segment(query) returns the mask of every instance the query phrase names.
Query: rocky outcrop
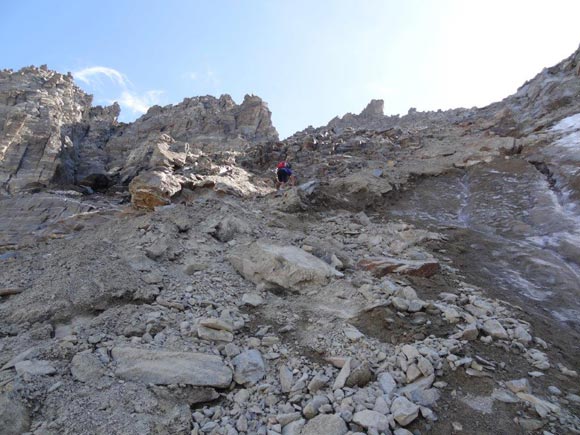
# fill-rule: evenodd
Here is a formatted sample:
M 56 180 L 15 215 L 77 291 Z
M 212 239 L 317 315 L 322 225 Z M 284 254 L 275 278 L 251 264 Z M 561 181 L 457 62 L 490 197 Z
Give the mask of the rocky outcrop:
M 73 125 L 80 123 L 90 110 L 92 98 L 74 85 L 72 76 L 59 74 L 44 67 L 39 68 L 29 67 L 15 72 L 8 70 L 0 71 L 0 188 L 10 193 L 16 193 L 32 186 L 43 186 L 55 181 L 66 183 L 74 183 L 74 162 L 70 150 L 74 147 L 71 135 Z
M 259 97 L 247 95 L 239 106 L 227 94 L 218 99 L 210 96 L 185 99 L 181 104 L 163 107 L 155 106 L 134 123 L 118 125 L 117 120 L 120 110 L 119 105 L 91 107 L 92 98 L 75 85 L 72 76 L 59 74 L 46 68 L 27 67 L 18 71 L 6 70 L 0 72 L 0 188 L 11 195 L 33 187 L 44 187 L 53 184 L 80 184 L 95 190 L 104 189 L 116 182 L 127 183 L 143 170 L 162 166 L 172 169 L 183 166 L 189 150 L 202 149 L 209 151 L 241 151 L 252 145 L 278 140 L 278 135 L 271 122 L 271 114 L 266 104 Z
M 173 151 L 201 150 L 208 151 L 240 151 L 259 143 L 278 140 L 278 135 L 271 122 L 271 114 L 266 104 L 259 97 L 247 95 L 241 105 L 237 105 L 229 95 L 223 95 L 218 99 L 210 96 L 189 98 L 178 104 L 162 107 L 154 106 L 144 115 L 115 134 L 106 145 L 106 150 L 110 160 L 109 169 L 121 172 L 124 180 L 136 174 L 141 169 L 152 165 L 148 159 L 159 140 L 159 135 L 163 134 L 171 139 Z

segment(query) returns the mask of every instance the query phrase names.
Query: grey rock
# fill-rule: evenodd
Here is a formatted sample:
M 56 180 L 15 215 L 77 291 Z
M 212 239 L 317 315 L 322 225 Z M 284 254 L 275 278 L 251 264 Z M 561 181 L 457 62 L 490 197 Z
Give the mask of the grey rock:
M 333 385 L 333 390 L 337 390 L 343 388 L 345 385 L 347 379 L 350 374 L 351 370 L 351 359 L 347 358 L 344 363 L 344 364 L 341 369 L 341 370 L 337 376 Z
M 440 397 L 440 393 L 438 389 L 434 388 L 427 389 L 417 389 L 410 392 L 406 394 L 407 398 L 413 402 L 419 405 L 429 407 L 433 406 L 438 401 Z
M 309 392 L 311 393 L 315 393 L 328 384 L 329 380 L 330 379 L 326 376 L 321 374 L 316 374 L 309 383 L 307 387 Z
M 276 420 L 283 426 L 285 426 L 294 421 L 300 420 L 302 415 L 298 412 L 293 412 L 291 413 L 279 414 L 276 416 Z
M 28 432 L 31 422 L 28 408 L 18 400 L 16 396 L 4 393 L 6 394 L 0 394 L 0 435 L 19 435 Z
M 526 393 L 530 393 L 531 391 L 531 387 L 529 383 L 528 379 L 524 378 L 521 379 L 508 381 L 506 384 L 507 388 L 513 393 L 523 392 Z
M 236 270 L 247 279 L 256 284 L 263 284 L 267 287 L 299 290 L 308 285 L 324 285 L 328 283 L 331 277 L 342 275 L 320 259 L 297 247 L 285 245 L 276 245 L 260 241 L 238 248 L 231 253 L 228 258 Z
M 384 393 L 386 395 L 390 398 L 392 397 L 397 386 L 396 382 L 391 374 L 387 372 L 382 372 L 384 373 L 379 374 L 377 378 L 380 387 Z
M 483 324 L 482 328 L 484 332 L 493 337 L 501 339 L 507 339 L 508 337 L 507 331 L 505 329 L 497 320 L 493 319 L 487 319 Z
M 234 379 L 238 384 L 247 385 L 253 385 L 262 379 L 265 375 L 265 365 L 261 354 L 258 350 L 252 349 L 243 352 L 234 358 L 232 362 L 235 368 L 234 373 Z
M 462 333 L 462 339 L 470 341 L 476 340 L 479 334 L 479 331 L 476 324 L 472 323 L 467 325 L 464 329 Z
M 293 376 L 292 372 L 287 366 L 283 365 L 279 367 L 279 373 L 281 388 L 282 392 L 287 393 L 292 389 L 293 381 Z
M 378 412 L 370 410 L 362 410 L 364 411 L 356 412 L 353 416 L 353 422 L 359 425 L 364 428 L 369 429 L 373 428 L 379 431 L 386 431 L 389 427 L 389 423 L 388 418 L 384 415 Z
M 90 383 L 96 381 L 105 374 L 105 368 L 99 358 L 92 351 L 89 350 L 76 354 L 71 361 L 71 373 L 74 379 L 81 382 Z
M 348 431 L 346 424 L 338 415 L 319 415 L 308 422 L 304 427 L 301 435 L 319 435 L 323 434 L 328 435 L 345 435 Z
M 256 293 L 244 293 L 242 297 L 242 303 L 245 305 L 251 305 L 249 306 L 256 307 L 262 305 L 264 302 L 263 298 L 258 294 Z
M 232 379 L 232 370 L 227 367 L 219 356 L 188 352 L 172 352 L 140 349 L 124 347 L 115 347 L 112 351 L 113 358 L 117 365 L 115 375 L 123 379 L 138 382 L 164 385 L 181 383 L 196 386 L 209 386 L 223 388 L 228 387 Z
M 305 424 L 306 424 L 306 420 L 304 419 L 298 419 L 300 420 L 293 421 L 289 423 L 282 428 L 282 435 L 299 435 L 303 434 L 302 429 L 303 429 Z
M 322 406 L 330 403 L 327 397 L 323 396 L 314 396 L 305 406 L 303 410 L 303 414 L 307 419 L 311 419 L 315 417 L 319 412 L 319 410 Z
M 20 375 L 40 376 L 56 374 L 56 370 L 52 364 L 48 361 L 40 360 L 26 360 L 16 363 L 15 366 L 16 372 Z
M 351 371 L 346 380 L 345 385 L 348 387 L 352 388 L 356 386 L 361 387 L 365 387 L 372 379 L 373 375 L 370 366 L 367 362 L 363 362 L 358 364 L 355 368 L 351 369 Z
M 491 397 L 495 400 L 506 403 L 516 403 L 520 401 L 519 398 L 509 391 L 508 390 L 498 389 L 494 389 L 494 390 Z
M 395 420 L 402 426 L 405 426 L 411 423 L 418 415 L 419 411 L 419 407 L 404 397 L 397 397 L 393 402 L 391 406 L 391 411 Z
M 215 329 L 204 326 L 200 324 L 197 331 L 200 338 L 211 341 L 216 341 L 233 342 L 233 334 L 227 330 L 219 329 Z

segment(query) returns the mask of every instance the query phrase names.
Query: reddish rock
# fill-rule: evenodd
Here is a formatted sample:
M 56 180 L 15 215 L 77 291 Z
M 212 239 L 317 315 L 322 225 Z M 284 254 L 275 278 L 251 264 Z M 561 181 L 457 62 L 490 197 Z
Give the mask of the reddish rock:
M 359 261 L 358 268 L 365 270 L 371 271 L 374 276 L 378 277 L 382 277 L 390 273 L 396 273 L 406 275 L 425 277 L 429 277 L 438 272 L 440 267 L 438 262 L 434 259 L 430 260 L 412 260 L 400 259 L 389 257 L 374 257 Z

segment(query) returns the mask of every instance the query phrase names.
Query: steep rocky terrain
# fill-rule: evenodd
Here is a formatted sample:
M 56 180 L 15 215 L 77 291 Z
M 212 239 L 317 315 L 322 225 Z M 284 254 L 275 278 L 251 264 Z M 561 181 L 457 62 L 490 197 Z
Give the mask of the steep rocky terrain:
M 579 50 L 558 65 L 546 69 L 511 96 L 487 107 L 422 113 L 411 109 L 405 117 L 383 115 L 383 101 L 373 100 L 360 115 L 348 114 L 279 142 L 265 102 L 250 95 L 238 106 L 229 96 L 190 98 L 175 106 L 154 107 L 132 124 L 118 123 L 119 106 L 91 107 L 91 98 L 74 85 L 72 78 L 40 67 L 0 73 L 0 433 L 69 434 L 91 433 L 294 434 L 524 433 L 559 434 L 580 432 L 579 346 L 580 232 L 580 54 Z M 298 173 L 299 187 L 275 191 L 272 169 L 280 158 L 290 160 Z

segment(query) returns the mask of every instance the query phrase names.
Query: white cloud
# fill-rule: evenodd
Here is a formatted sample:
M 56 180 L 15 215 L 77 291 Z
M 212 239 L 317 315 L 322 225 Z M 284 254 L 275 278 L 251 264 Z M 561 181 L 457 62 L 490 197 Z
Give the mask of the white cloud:
M 163 91 L 155 90 L 148 91 L 141 95 L 124 90 L 121 95 L 117 100 L 120 105 L 128 109 L 134 113 L 141 114 L 145 113 L 153 105 L 159 104 Z
M 73 73 L 73 77 L 89 85 L 94 84 L 95 80 L 95 77 L 101 76 L 105 76 L 120 86 L 127 87 L 130 83 L 126 76 L 120 72 L 112 68 L 101 66 L 92 66 Z
M 159 90 L 150 90 L 143 93 L 136 92 L 133 85 L 126 75 L 115 69 L 103 66 L 91 66 L 73 73 L 73 77 L 89 86 L 91 90 L 96 96 L 98 100 L 111 104 L 117 101 L 122 108 L 134 115 L 139 115 L 144 113 L 153 105 L 159 104 L 162 96 L 164 92 Z M 111 83 L 105 83 L 102 78 L 108 79 Z

